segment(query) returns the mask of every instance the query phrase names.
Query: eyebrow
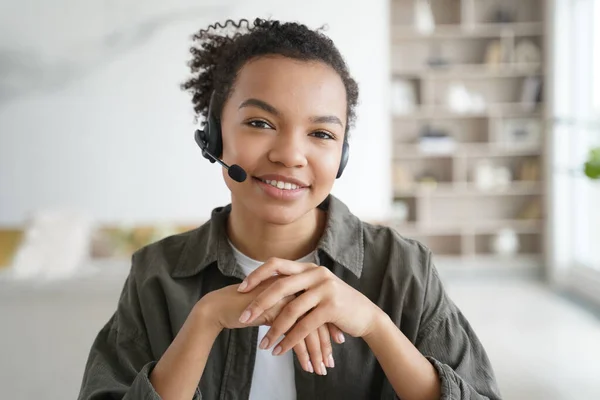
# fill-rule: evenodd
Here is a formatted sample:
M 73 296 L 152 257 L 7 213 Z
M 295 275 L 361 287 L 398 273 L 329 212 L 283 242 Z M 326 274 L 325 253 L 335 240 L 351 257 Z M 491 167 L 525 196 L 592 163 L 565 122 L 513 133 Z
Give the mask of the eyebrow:
M 241 109 L 245 107 L 256 107 L 276 116 L 280 116 L 280 113 L 276 108 L 269 104 L 261 100 L 253 98 L 249 98 L 241 103 L 238 109 Z
M 245 107 L 256 107 L 276 116 L 280 116 L 280 112 L 273 106 L 261 100 L 254 98 L 249 98 L 241 103 L 238 109 L 241 109 Z M 335 116 L 331 115 L 321 116 L 311 117 L 310 121 L 314 123 L 330 123 L 337 124 L 343 127 L 343 124 L 339 118 Z
M 316 123 L 332 123 L 337 124 L 343 127 L 343 125 L 341 121 L 338 117 L 331 115 L 327 116 L 323 116 L 313 117 L 311 118 L 311 122 Z

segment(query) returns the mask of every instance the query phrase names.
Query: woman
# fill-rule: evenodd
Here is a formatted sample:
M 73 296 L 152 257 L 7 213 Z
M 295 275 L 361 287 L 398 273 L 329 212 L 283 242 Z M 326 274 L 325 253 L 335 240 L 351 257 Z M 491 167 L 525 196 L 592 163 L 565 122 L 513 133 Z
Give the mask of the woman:
M 362 222 L 330 193 L 334 180 L 342 175 L 349 154 L 348 133 L 355 117 L 358 89 L 336 47 L 326 36 L 303 25 L 258 19 L 251 25 L 244 21 L 212 26 L 196 34 L 190 65 L 193 75 L 182 87 L 192 93 L 195 112 L 208 120 L 196 138 L 206 158 L 215 157 L 238 166 L 222 173 L 231 194 L 231 204 L 214 210 L 209 221 L 196 230 L 163 239 L 136 252 L 115 314 L 97 336 L 89 355 L 79 399 L 123 398 L 140 399 L 246 399 L 380 399 L 452 399 L 499 398 L 493 372 L 483 347 L 459 310 L 445 294 L 426 247 L 387 228 Z

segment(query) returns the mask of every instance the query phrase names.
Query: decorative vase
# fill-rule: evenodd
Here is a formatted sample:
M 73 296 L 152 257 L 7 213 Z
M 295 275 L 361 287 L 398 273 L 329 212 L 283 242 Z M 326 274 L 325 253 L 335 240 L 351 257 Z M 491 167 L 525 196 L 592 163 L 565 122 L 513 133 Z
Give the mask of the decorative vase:
M 505 256 L 514 256 L 518 252 L 519 248 L 519 239 L 517 233 L 511 229 L 506 228 L 500 230 L 493 238 L 491 243 L 491 247 L 494 252 L 498 255 Z
M 434 19 L 430 4 L 428 0 L 417 0 L 415 4 L 415 22 L 417 31 L 421 33 L 426 34 L 430 33 L 434 31 L 435 25 Z
M 481 190 L 488 190 L 493 188 L 495 183 L 495 170 L 493 165 L 487 160 L 481 160 L 475 165 L 474 174 L 474 183 L 476 187 Z

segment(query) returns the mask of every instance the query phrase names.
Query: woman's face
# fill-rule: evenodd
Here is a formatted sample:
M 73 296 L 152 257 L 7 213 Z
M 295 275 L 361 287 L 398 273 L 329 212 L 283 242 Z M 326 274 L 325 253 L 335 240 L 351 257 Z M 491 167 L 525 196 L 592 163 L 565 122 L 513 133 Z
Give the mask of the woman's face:
M 223 176 L 232 194 L 232 202 L 266 222 L 277 224 L 288 224 L 298 219 L 317 207 L 330 193 L 339 167 L 346 123 L 346 92 L 342 80 L 335 70 L 323 63 L 314 61 L 301 61 L 279 56 L 257 58 L 245 64 L 239 72 L 231 94 L 224 105 L 221 117 L 221 126 L 223 134 L 223 160 L 230 164 L 238 164 L 248 172 L 248 178 L 242 183 L 234 182 L 223 169 Z

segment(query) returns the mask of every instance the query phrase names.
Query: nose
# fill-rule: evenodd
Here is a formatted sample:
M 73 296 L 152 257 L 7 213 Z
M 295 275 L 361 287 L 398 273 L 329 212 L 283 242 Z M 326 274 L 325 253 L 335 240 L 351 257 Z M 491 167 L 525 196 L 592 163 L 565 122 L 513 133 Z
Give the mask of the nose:
M 305 136 L 299 132 L 280 132 L 276 136 L 272 147 L 269 152 L 268 157 L 271 162 L 278 163 L 288 168 L 303 167 L 307 165 L 307 160 L 302 139 Z

